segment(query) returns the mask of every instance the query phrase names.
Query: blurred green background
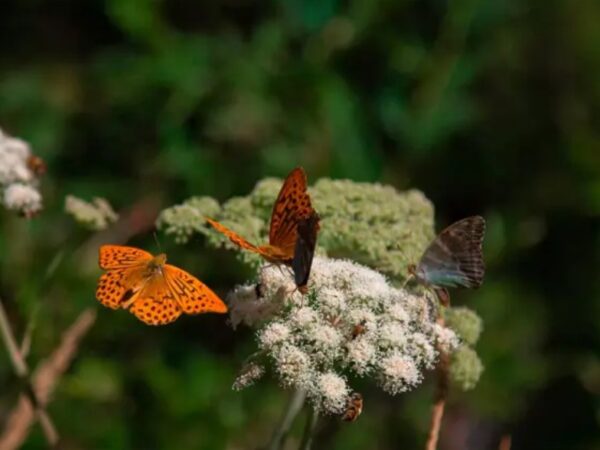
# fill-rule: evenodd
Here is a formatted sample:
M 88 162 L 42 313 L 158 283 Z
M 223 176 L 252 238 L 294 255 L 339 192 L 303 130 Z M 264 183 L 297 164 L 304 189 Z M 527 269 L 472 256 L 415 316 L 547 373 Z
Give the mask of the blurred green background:
M 262 0 L 195 1 L 191 0 L 3 0 L 0 18 L 0 128 L 28 141 L 49 166 L 42 183 L 46 211 L 29 222 L 0 211 L 0 293 L 19 337 L 37 310 L 30 363 L 34 366 L 57 346 L 62 332 L 84 308 L 95 305 L 97 243 L 116 237 L 89 234 L 63 213 L 64 195 L 104 196 L 128 218 L 121 233 L 130 243 L 157 252 L 151 229 L 157 211 L 195 194 L 223 199 L 247 193 L 261 177 L 286 175 L 293 166 L 304 165 L 311 183 L 323 176 L 391 184 L 399 189 L 420 188 L 435 203 L 438 228 L 469 214 L 483 214 L 488 222 L 485 249 L 488 273 L 482 290 L 455 294 L 454 302 L 467 304 L 484 318 L 485 330 L 477 349 L 486 367 L 481 383 L 470 393 L 453 395 L 444 423 L 441 449 L 497 449 L 501 435 L 513 435 L 513 449 L 600 449 L 600 3 L 596 0 Z M 230 388 L 239 366 L 254 347 L 249 329 L 231 330 L 220 316 L 185 317 L 168 327 L 150 328 L 127 314 L 103 309 L 67 374 L 63 377 L 49 409 L 68 449 L 255 449 L 266 443 L 288 398 L 271 380 L 239 393 Z M 357 423 L 343 424 L 334 417 L 323 421 L 317 437 L 316 449 L 423 449 L 433 388 L 427 384 L 413 392 L 393 398 L 364 385 L 365 409 Z M 251 275 L 230 252 L 205 248 L 200 238 L 181 248 L 162 235 L 158 236 L 171 261 L 198 275 L 222 295 Z M 5 352 L 0 350 L 0 423 L 5 423 L 19 392 Z M 46 447 L 37 424 L 25 445 L 30 449 Z M 43 276 L 55 260 L 61 262 L 49 277 Z M 297 445 L 302 420 L 293 432 Z

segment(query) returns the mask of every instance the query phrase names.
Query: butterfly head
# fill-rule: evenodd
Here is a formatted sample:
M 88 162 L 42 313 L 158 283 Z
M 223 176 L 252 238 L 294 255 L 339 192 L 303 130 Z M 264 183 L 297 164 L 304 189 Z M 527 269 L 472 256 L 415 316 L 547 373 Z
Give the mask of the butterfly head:
M 167 259 L 166 254 L 162 253 L 160 254 L 155 256 L 148 264 L 148 269 L 153 272 L 158 271 L 162 271 L 163 266 L 166 264 Z

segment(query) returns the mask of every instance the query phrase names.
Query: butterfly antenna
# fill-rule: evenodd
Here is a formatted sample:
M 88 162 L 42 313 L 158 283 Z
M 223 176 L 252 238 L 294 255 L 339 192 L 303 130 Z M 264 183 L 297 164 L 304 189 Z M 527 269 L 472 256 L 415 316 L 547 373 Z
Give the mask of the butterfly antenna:
M 159 250 L 159 253 L 162 253 L 162 249 L 157 235 L 156 231 L 153 231 L 153 236 Z

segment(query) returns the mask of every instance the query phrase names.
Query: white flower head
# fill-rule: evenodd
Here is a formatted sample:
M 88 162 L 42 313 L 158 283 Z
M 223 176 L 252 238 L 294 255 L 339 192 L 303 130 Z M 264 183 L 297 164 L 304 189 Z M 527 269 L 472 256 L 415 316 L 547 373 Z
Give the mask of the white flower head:
M 437 357 L 436 344 L 449 336 L 444 327 L 436 328 L 427 298 L 393 287 L 385 277 L 371 269 L 350 261 L 331 259 L 315 256 L 311 275 L 311 288 L 308 295 L 302 295 L 295 288 L 293 277 L 287 267 L 264 266 L 259 274 L 260 293 L 251 285 L 236 289 L 229 299 L 232 324 L 245 323 L 258 328 L 257 335 L 259 348 L 273 361 L 274 371 L 283 386 L 306 390 L 316 408 L 338 413 L 344 405 L 350 390 L 346 381 L 348 376 L 372 376 L 388 393 L 397 394 L 413 388 L 422 381 L 422 370 L 433 367 Z
M 327 413 L 338 414 L 344 411 L 347 400 L 349 394 L 349 390 L 345 379 L 333 371 L 319 374 L 316 381 L 316 387 L 311 393 L 319 409 Z
M 387 312 L 390 318 L 401 323 L 406 324 L 410 321 L 410 316 L 403 306 L 401 302 L 392 302 L 388 307 Z
M 16 210 L 20 211 L 27 215 L 31 215 L 41 210 L 42 206 L 42 198 L 39 192 L 34 188 L 26 184 L 18 183 L 11 184 L 5 189 L 4 194 L 3 202 L 7 209 Z
M 459 347 L 460 341 L 458 337 L 455 332 L 451 329 L 437 323 L 433 325 L 434 335 L 436 339 L 438 345 L 442 351 L 449 353 Z
M 265 349 L 269 349 L 277 345 L 285 342 L 288 338 L 290 334 L 290 330 L 288 326 L 282 323 L 276 322 L 271 322 L 264 328 L 259 332 L 259 343 L 261 348 Z
M 347 356 L 351 367 L 359 376 L 364 376 L 369 371 L 370 367 L 375 359 L 376 353 L 376 348 L 370 341 L 370 340 L 363 337 L 359 337 L 346 343 Z
M 29 146 L 26 142 L 21 139 L 12 137 L 8 137 L 4 134 L 0 139 L 3 138 L 2 145 L 5 153 L 16 156 L 17 157 L 24 161 L 31 155 L 31 151 Z
M 264 375 L 265 371 L 264 367 L 254 362 L 250 362 L 243 367 L 240 373 L 234 382 L 232 388 L 234 390 L 241 390 L 247 387 L 252 385 Z
M 387 348 L 394 347 L 392 348 L 404 347 L 407 343 L 408 339 L 407 332 L 407 328 L 396 322 L 385 322 L 379 327 L 378 332 L 379 336 L 378 343 L 381 347 Z
M 272 301 L 256 294 L 260 291 L 260 286 L 255 284 L 249 284 L 247 285 L 237 286 L 226 298 L 229 308 L 229 321 L 234 329 L 242 322 L 248 326 L 254 327 L 272 317 L 281 306 L 279 302 Z
M 417 358 L 426 369 L 433 369 L 438 353 L 430 339 L 423 333 L 416 332 L 410 336 L 410 350 L 412 354 L 417 356 Z
M 42 209 L 42 197 L 37 188 L 37 182 L 36 175 L 29 166 L 28 161 L 32 155 L 28 144 L 20 139 L 10 137 L 0 131 L 0 188 L 1 200 L 3 204 L 7 209 L 16 211 L 29 218 Z
M 290 319 L 294 327 L 300 329 L 309 329 L 313 326 L 319 321 L 319 317 L 317 312 L 311 307 L 307 306 L 304 306 L 294 310 L 290 315 Z
M 413 360 L 409 357 L 400 353 L 394 353 L 381 360 L 379 364 L 380 370 L 380 382 L 383 389 L 387 392 L 393 395 L 409 390 L 421 381 L 422 376 Z
M 332 362 L 338 355 L 342 348 L 342 335 L 336 328 L 326 323 L 314 325 L 306 330 L 305 339 L 307 341 L 307 345 L 312 351 L 313 357 L 321 362 L 327 361 Z
M 286 387 L 293 386 L 297 388 L 308 388 L 313 375 L 313 369 L 309 355 L 296 346 L 290 344 L 286 344 L 276 348 L 271 354 L 275 362 L 275 367 L 282 383 Z

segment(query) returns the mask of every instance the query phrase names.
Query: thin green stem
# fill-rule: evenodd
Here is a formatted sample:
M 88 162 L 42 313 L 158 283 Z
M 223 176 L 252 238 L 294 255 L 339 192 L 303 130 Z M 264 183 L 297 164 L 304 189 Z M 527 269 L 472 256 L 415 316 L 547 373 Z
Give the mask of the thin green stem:
M 283 446 L 292 425 L 299 412 L 300 412 L 304 404 L 306 397 L 306 391 L 299 389 L 294 392 L 290 400 L 278 427 L 274 432 L 268 447 L 268 450 L 280 450 Z
M 314 434 L 318 420 L 318 411 L 313 408 L 314 407 L 309 406 L 308 415 L 301 443 L 298 450 L 310 450 L 313 440 Z

